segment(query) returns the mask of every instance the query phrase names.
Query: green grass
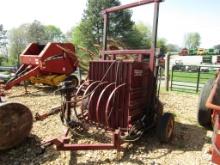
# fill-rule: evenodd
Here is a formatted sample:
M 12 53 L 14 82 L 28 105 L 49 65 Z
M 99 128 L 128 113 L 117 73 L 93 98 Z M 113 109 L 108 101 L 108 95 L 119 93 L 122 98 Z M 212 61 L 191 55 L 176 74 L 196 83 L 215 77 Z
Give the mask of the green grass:
M 178 82 L 184 82 L 193 83 L 197 83 L 198 75 L 198 73 L 197 72 L 193 73 L 195 72 L 182 72 L 176 71 L 174 72 L 173 73 L 173 81 Z M 207 72 L 201 72 L 200 75 L 200 84 L 202 84 L 206 83 L 208 79 L 214 78 L 216 72 L 214 71 L 211 71 Z M 172 74 L 171 72 L 170 75 Z

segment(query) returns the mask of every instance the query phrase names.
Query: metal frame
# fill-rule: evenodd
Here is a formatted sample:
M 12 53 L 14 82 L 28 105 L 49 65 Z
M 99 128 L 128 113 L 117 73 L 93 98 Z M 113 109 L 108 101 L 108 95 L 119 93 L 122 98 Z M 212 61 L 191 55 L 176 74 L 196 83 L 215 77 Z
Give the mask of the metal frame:
M 220 66 L 207 66 L 199 65 L 201 66 L 193 65 L 183 65 L 183 67 L 189 66 L 188 67 L 194 66 L 192 67 L 198 67 L 198 70 L 195 72 L 194 72 L 196 75 L 192 77 L 193 76 L 184 76 L 184 78 L 193 78 L 195 81 L 195 83 L 191 83 L 187 84 L 189 82 L 185 81 L 176 81 L 175 78 L 180 78 L 183 76 L 178 76 L 174 74 L 179 72 L 182 73 L 190 73 L 187 71 L 183 71 L 175 69 L 176 65 L 175 64 L 172 68 L 171 73 L 171 77 L 170 82 L 171 80 L 170 86 L 170 90 L 172 91 L 176 91 L 194 93 L 194 92 L 198 93 L 201 89 L 201 87 L 205 84 L 200 82 L 203 80 L 207 80 L 211 78 L 209 77 L 208 76 L 209 75 L 213 75 L 214 78 L 214 74 L 212 73 L 206 72 L 202 72 L 202 68 L 204 67 L 208 67 L 214 69 L 214 68 L 216 69 L 220 68 Z M 206 78 L 204 75 L 208 75 L 207 76 Z
M 103 150 L 116 149 L 118 151 L 122 150 L 121 149 L 120 131 L 118 130 L 114 131 L 112 135 L 112 143 L 108 143 L 90 144 L 69 144 L 70 139 L 67 137 L 69 133 L 69 130 L 67 130 L 64 136 L 60 138 L 56 138 L 45 142 L 42 144 L 46 146 L 51 145 L 55 145 L 57 150 L 68 151 L 85 150 Z
M 153 22 L 152 39 L 151 47 L 154 51 L 154 56 L 156 56 L 155 51 L 156 53 L 157 35 L 158 26 L 159 8 L 159 3 L 163 1 L 164 0 L 141 0 L 136 2 L 124 5 L 114 7 L 103 10 L 102 12 L 104 20 L 103 40 L 103 52 L 105 55 L 107 48 L 107 38 L 108 32 L 109 14 L 111 13 L 126 9 L 132 8 L 143 5 L 147 4 L 154 3 L 154 17 Z M 137 52 L 133 51 L 134 53 L 138 53 L 138 51 L 136 50 Z M 114 51 L 113 50 L 113 54 L 116 54 L 118 53 L 114 53 Z M 151 64 L 154 65 L 155 61 Z M 125 49 L 124 51 L 126 51 Z M 152 68 L 154 68 L 153 66 Z
M 159 4 L 163 0 L 139 0 L 139 1 L 125 5 L 118 6 L 106 9 L 102 11 L 103 16 L 104 20 L 103 51 L 101 52 L 102 58 L 101 62 L 106 63 L 111 62 L 107 65 L 111 65 L 108 67 L 111 68 L 111 67 L 115 60 L 106 60 L 106 55 L 113 55 L 115 56 L 119 54 L 135 54 L 139 57 L 139 62 L 143 62 L 143 56 L 149 56 L 150 61 L 148 62 L 151 72 L 149 75 L 149 90 L 145 97 L 155 99 L 156 94 L 152 97 L 153 92 L 156 93 L 153 88 L 156 86 L 154 82 L 156 77 L 155 70 L 155 57 L 157 36 L 157 32 L 159 9 Z M 110 13 L 143 5 L 153 3 L 155 4 L 154 9 L 153 36 L 152 41 L 152 45 L 150 50 L 117 50 L 107 51 L 107 39 L 109 16 Z M 69 140 L 67 137 L 69 131 L 66 132 L 64 137 L 60 139 L 54 139 L 45 143 L 54 144 L 58 150 L 95 150 L 112 149 L 116 149 L 120 152 L 122 140 L 121 137 L 120 128 L 115 128 L 114 125 L 109 126 L 111 125 L 107 119 L 108 115 L 109 105 L 113 97 L 119 89 L 122 90 L 122 96 L 125 97 L 125 93 L 126 87 L 122 89 L 126 84 L 108 83 L 105 88 L 97 89 L 102 91 L 96 101 L 98 104 L 91 103 L 88 105 L 95 109 L 92 111 L 94 112 L 93 117 L 98 117 L 96 118 L 101 126 L 100 120 L 105 119 L 103 124 L 106 129 L 111 131 L 113 136 L 112 137 L 112 143 L 102 144 L 69 144 Z M 107 92 L 110 92 L 110 97 L 106 101 L 105 114 L 104 118 L 100 119 L 99 116 L 99 112 L 100 100 L 105 99 L 103 95 Z M 96 86 L 92 89 L 95 89 L 98 85 L 93 85 L 96 84 L 98 80 L 93 80 L 87 87 L 84 93 L 84 98 L 92 86 Z M 106 91 L 113 85 L 113 91 Z M 128 116 L 128 112 L 124 112 L 124 116 Z M 152 100 L 148 99 L 147 102 L 151 103 Z M 130 122 L 126 121 L 127 122 L 122 124 L 126 125 Z M 95 90 L 93 90 L 93 94 L 97 94 Z M 131 93 L 132 97 L 136 97 L 133 95 L 136 93 Z M 95 73 L 99 76 L 100 76 L 100 73 Z M 119 112 L 116 113 L 116 119 Z M 100 83 L 104 82 L 103 78 Z M 141 115 L 142 111 L 137 114 Z M 131 73 L 130 69 L 127 73 Z M 152 103 L 154 107 L 154 100 Z M 130 104 L 134 107 L 136 105 Z M 110 69 L 107 69 L 107 73 Z M 133 62 L 128 62 L 129 64 Z M 148 63 L 143 63 L 144 65 Z M 105 73 L 103 77 L 105 78 Z M 131 118 L 127 120 L 132 120 Z M 95 62 L 97 61 L 92 61 Z M 124 121 L 119 121 L 122 122 Z

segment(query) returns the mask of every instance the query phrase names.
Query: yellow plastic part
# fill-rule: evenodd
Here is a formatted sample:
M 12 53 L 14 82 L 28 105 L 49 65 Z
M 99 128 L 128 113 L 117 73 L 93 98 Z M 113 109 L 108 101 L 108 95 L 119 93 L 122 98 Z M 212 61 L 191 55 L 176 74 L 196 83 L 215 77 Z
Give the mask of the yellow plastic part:
M 57 86 L 68 77 L 65 75 L 50 75 L 48 76 L 42 76 L 34 77 L 30 77 L 30 81 L 35 84 L 40 84 L 40 83 L 49 85 L 53 86 Z

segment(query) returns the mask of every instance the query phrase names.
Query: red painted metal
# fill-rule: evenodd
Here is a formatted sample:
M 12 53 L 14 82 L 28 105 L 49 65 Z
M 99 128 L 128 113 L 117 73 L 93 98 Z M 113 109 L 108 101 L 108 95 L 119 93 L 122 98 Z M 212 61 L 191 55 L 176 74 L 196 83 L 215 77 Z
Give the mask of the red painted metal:
M 59 75 L 64 74 L 68 75 L 75 71 L 78 65 L 78 61 L 76 56 L 75 55 L 75 48 L 73 44 L 69 43 L 49 43 L 46 45 L 40 45 L 36 43 L 30 43 L 20 56 L 20 61 L 22 65 L 21 66 L 16 73 L 16 77 L 8 82 L 5 87 L 6 90 L 19 83 L 22 81 L 26 80 L 32 76 L 50 75 L 53 74 Z
M 105 88 L 97 88 L 96 95 L 98 97 L 93 97 L 88 101 L 92 102 L 88 108 L 89 116 L 89 120 L 95 122 L 99 122 L 105 126 L 111 129 L 123 128 L 127 128 L 138 119 L 145 113 L 149 110 L 149 104 L 151 103 L 152 91 L 150 81 L 150 79 L 153 79 L 153 74 L 151 74 L 150 58 L 153 58 L 153 54 L 151 50 L 141 51 L 137 51 L 134 50 L 125 52 L 134 54 L 138 56 L 142 56 L 141 61 L 137 61 L 125 60 L 121 61 L 107 60 L 91 61 L 89 71 L 89 80 L 97 82 L 102 81 L 108 82 Z M 122 51 L 111 51 L 106 54 L 115 54 L 117 55 L 125 53 Z M 104 80 L 103 79 L 104 74 L 108 74 L 107 75 Z M 111 110 L 112 114 L 108 115 Z M 96 107 L 96 111 L 94 111 L 94 107 Z M 145 53 L 143 54 L 136 54 L 138 53 Z M 111 91 L 106 89 L 111 89 Z
M 213 116 L 214 122 L 213 138 L 212 139 L 212 161 L 213 163 L 220 164 L 220 113 L 215 111 Z
M 119 109 L 123 108 L 121 107 L 116 107 L 117 103 L 115 106 L 116 101 L 113 99 L 117 99 L 115 97 L 119 89 L 120 89 L 127 84 L 124 84 L 126 83 L 122 84 L 116 87 L 111 93 L 108 98 L 105 109 L 105 122 L 107 127 L 116 128 L 118 127 L 116 126 L 118 126 L 121 119 L 119 119 L 119 118 L 124 115 L 121 115 L 118 113 L 123 111 Z M 113 119 L 114 117 L 114 119 L 110 124 L 110 120 L 108 119 Z
M 134 3 L 119 6 L 103 10 L 104 17 L 103 44 L 103 50 L 101 53 L 101 59 L 90 61 L 89 67 L 88 82 L 81 86 L 77 93 L 81 93 L 81 89 L 85 88 L 82 99 L 83 106 L 81 108 L 82 112 L 88 111 L 86 118 L 83 122 L 91 123 L 104 128 L 104 129 L 113 131 L 113 143 L 109 144 L 68 144 L 68 140 L 65 138 L 60 140 L 56 139 L 52 140 L 51 142 L 56 145 L 58 150 L 81 150 L 114 149 L 120 150 L 121 142 L 120 138 L 122 133 L 124 135 L 144 117 L 154 120 L 155 111 L 156 87 L 156 74 L 155 56 L 157 32 L 157 28 L 159 8 L 159 4 L 163 0 L 141 0 Z M 147 50 L 106 50 L 107 46 L 107 40 L 108 22 L 109 14 L 116 11 L 130 8 L 149 3 L 154 3 L 155 5 L 153 32 L 153 40 L 151 49 Z M 118 59 L 119 56 L 126 56 L 136 57 L 131 60 Z
M 162 0 L 139 0 L 139 1 L 132 3 L 124 5 L 114 7 L 106 9 L 102 11 L 102 14 L 111 13 L 122 10 L 135 7 L 151 3 L 158 2 L 162 2 Z
M 97 89 L 93 91 L 91 95 L 89 97 L 88 101 L 88 105 L 89 109 L 93 110 L 91 111 L 89 111 L 88 115 L 91 119 L 91 115 L 92 116 L 96 115 L 96 105 L 97 107 L 96 103 L 98 102 L 99 95 L 101 90 L 102 91 L 106 86 L 106 84 L 109 82 L 101 82 L 103 83 L 99 83 L 96 87 Z
M 141 49 L 137 50 L 110 50 L 102 51 L 102 54 L 113 55 L 111 54 L 119 55 L 123 55 L 134 54 L 139 55 L 142 54 L 140 55 L 145 54 L 143 55 L 149 54 L 153 51 L 145 49 L 143 49 L 141 51 Z
M 101 118 L 102 112 L 103 107 L 106 107 L 107 99 L 113 89 L 114 89 L 115 83 L 111 83 L 107 85 L 101 92 L 97 101 L 96 112 L 96 116 L 97 122 L 104 125 L 105 121 L 100 119 L 103 119 Z
M 55 145 L 57 150 L 69 151 L 82 150 L 102 150 L 117 149 L 117 151 L 120 151 L 121 149 L 121 147 L 120 132 L 121 131 L 117 130 L 112 133 L 112 143 L 108 143 L 92 144 L 69 144 L 69 138 L 67 138 L 68 133 L 68 130 L 64 137 L 58 139 L 58 138 L 53 139 L 45 142 L 44 144 L 47 145 L 51 145 L 51 144 Z
M 15 85 L 20 83 L 21 82 L 26 80 L 32 76 L 36 76 L 40 74 L 40 71 L 39 66 L 35 66 L 37 67 L 30 67 L 30 69 L 29 69 L 19 77 L 12 80 L 13 81 L 9 80 L 9 82 L 7 82 L 4 88 L 6 90 L 10 89 Z
M 213 100 L 217 93 L 216 94 L 218 87 L 219 89 L 220 79 L 220 72 L 219 72 L 214 85 L 207 100 L 206 104 L 207 108 L 208 108 L 213 111 L 212 116 L 212 120 L 214 124 L 213 132 L 212 143 L 212 162 L 216 164 L 220 164 L 220 106 L 213 103 Z

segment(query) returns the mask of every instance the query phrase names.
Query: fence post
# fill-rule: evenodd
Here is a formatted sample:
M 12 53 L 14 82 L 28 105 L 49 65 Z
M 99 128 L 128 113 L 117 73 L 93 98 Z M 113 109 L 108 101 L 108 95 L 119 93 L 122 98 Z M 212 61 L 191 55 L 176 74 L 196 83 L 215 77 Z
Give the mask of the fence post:
M 199 90 L 200 79 L 200 75 L 201 71 L 200 73 L 201 68 L 200 65 L 198 70 L 197 83 L 196 90 L 197 94 Z
M 82 76 L 81 69 L 80 67 L 77 68 L 78 72 L 79 84 L 80 84 L 82 80 Z
M 166 59 L 165 62 L 165 85 L 166 91 L 169 91 L 169 81 L 170 77 L 169 73 L 170 59 L 170 53 L 168 53 L 170 52 L 166 53 L 165 58 Z
M 173 78 L 174 66 L 172 66 L 171 73 L 171 92 L 173 89 Z

